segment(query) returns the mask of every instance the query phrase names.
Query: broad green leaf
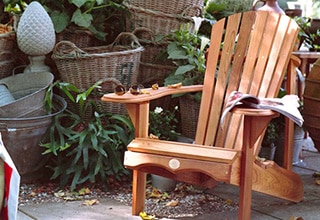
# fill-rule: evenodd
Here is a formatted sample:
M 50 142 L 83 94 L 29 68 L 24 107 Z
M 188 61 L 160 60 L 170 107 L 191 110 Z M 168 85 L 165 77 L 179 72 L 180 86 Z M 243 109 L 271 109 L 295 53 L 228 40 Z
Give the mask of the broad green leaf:
M 175 74 L 176 75 L 181 75 L 194 69 L 195 69 L 195 66 L 193 65 L 186 65 L 182 66 L 179 66 L 176 71 Z
M 82 152 L 84 169 L 87 169 L 88 168 L 89 160 L 89 153 L 88 148 L 83 148 Z
M 71 0 L 71 4 L 72 3 L 78 7 L 79 8 L 87 2 L 89 0 Z
M 77 25 L 81 27 L 83 27 L 88 28 L 91 24 L 92 19 L 93 21 L 93 16 L 91 14 L 83 13 L 82 13 L 80 9 L 77 9 L 73 14 L 71 20 L 73 22 Z
M 54 25 L 54 30 L 55 28 L 56 33 L 59 33 L 63 31 L 68 26 L 70 22 L 70 18 L 66 12 L 53 11 L 51 14 L 51 18 Z

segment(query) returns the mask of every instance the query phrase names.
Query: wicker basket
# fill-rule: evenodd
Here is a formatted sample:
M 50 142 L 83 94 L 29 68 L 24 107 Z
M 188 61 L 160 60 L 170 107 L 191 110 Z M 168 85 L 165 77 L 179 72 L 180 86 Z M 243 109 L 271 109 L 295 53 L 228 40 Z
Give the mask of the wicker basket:
M 163 85 L 165 79 L 175 68 L 171 60 L 167 60 L 167 46 L 169 42 L 165 41 L 160 41 L 156 42 L 154 33 L 148 28 L 141 27 L 136 29 L 133 33 L 138 37 L 140 44 L 144 47 L 144 51 L 142 53 L 141 57 L 140 70 L 138 76 L 138 80 L 139 84 L 141 84 L 146 87 L 150 87 L 152 84 L 157 83 L 161 86 Z
M 194 139 L 196 134 L 197 125 L 199 112 L 200 110 L 200 102 L 198 102 L 191 97 L 187 95 L 186 95 L 179 97 L 179 101 L 181 120 L 181 133 L 186 137 Z
M 12 30 L 12 26 L 5 24 L 0 24 L 0 79 L 4 78 L 11 75 L 15 66 L 15 59 L 16 55 L 13 54 L 13 51 L 16 46 L 16 35 L 14 31 Z
M 133 33 L 138 39 L 140 44 L 144 47 L 144 51 L 142 53 L 141 58 L 141 62 L 148 63 L 157 64 L 168 65 L 172 65 L 171 61 L 167 59 L 167 47 L 169 43 L 169 42 L 165 40 L 157 41 L 155 39 L 156 37 L 154 33 L 151 29 L 144 27 L 139 27 L 141 28 L 136 28 L 133 32 Z
M 137 78 L 141 56 L 143 48 L 138 41 L 138 39 L 131 33 L 124 32 L 119 35 L 111 45 L 96 47 L 85 48 L 81 49 L 71 42 L 67 41 L 62 41 L 56 44 L 55 48 L 54 48 L 52 57 L 55 62 L 62 81 L 71 83 L 80 89 L 85 90 L 98 81 L 104 81 L 107 79 L 115 79 L 127 87 L 137 82 Z M 113 88 L 109 88 L 111 90 L 101 91 L 102 93 L 113 92 Z M 119 113 L 111 109 L 113 108 L 107 108 L 106 110 L 115 113 Z
M 70 41 L 74 43 L 77 47 L 82 48 L 90 47 L 95 46 L 94 44 L 95 39 L 93 34 L 89 31 L 81 30 L 77 30 L 73 31 L 69 30 L 66 30 L 62 32 L 57 34 L 56 36 L 56 40 L 57 42 L 64 41 Z
M 7 24 L 0 24 L 0 51 L 12 51 L 13 48 L 16 43 L 16 35 L 14 31 L 13 30 L 12 26 Z
M 164 81 L 167 76 L 175 70 L 175 67 L 163 65 L 148 63 L 142 63 L 141 61 L 140 66 L 140 71 L 138 75 L 138 79 L 139 84 L 141 84 L 145 87 L 151 87 L 153 83 L 157 83 L 160 87 L 164 85 Z
M 161 0 L 157 1 L 151 0 L 130 0 L 130 4 L 137 7 L 141 7 L 146 9 L 150 9 L 150 10 L 163 12 L 169 14 L 182 14 L 184 11 L 186 7 L 193 6 L 197 6 L 201 8 L 202 8 L 204 4 L 204 0 Z M 197 12 L 192 10 L 188 12 L 184 15 L 189 16 L 195 16 Z
M 131 5 L 128 6 L 131 15 L 130 19 L 127 19 L 126 28 L 131 31 L 135 30 L 136 28 L 143 27 L 149 28 L 156 35 L 161 35 L 165 36 L 175 31 L 180 29 L 181 25 L 184 24 L 190 23 L 190 30 L 194 29 L 194 25 L 192 17 L 185 15 L 188 10 L 194 10 L 195 6 L 188 7 L 182 14 L 167 14 L 163 12 L 155 11 L 148 9 Z M 199 14 L 201 14 L 201 8 L 199 8 Z
M 0 52 L 0 79 L 7 77 L 13 74 L 13 71 L 15 67 L 15 61 L 14 56 L 11 52 L 7 51 L 2 51 L 4 52 Z

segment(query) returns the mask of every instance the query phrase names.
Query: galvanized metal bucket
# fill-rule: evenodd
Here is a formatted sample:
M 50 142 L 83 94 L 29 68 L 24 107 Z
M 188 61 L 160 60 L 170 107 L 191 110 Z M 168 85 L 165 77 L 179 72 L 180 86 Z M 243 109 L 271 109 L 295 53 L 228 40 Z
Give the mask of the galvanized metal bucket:
M 7 85 L 3 84 L 0 84 L 0 106 L 6 105 L 15 101 L 14 97 L 12 95 L 8 89 Z
M 39 146 L 39 142 L 50 126 L 51 125 L 53 116 L 54 116 L 62 112 L 66 107 L 66 102 L 61 96 L 53 95 L 53 101 L 55 108 L 56 106 L 57 111 L 51 114 L 42 114 L 41 116 L 24 118 L 0 118 L 0 131 L 2 135 L 3 142 L 7 150 L 16 166 L 19 173 L 20 173 L 22 182 L 39 169 L 43 166 L 46 158 L 41 153 L 45 150 Z
M 48 72 L 40 72 L 36 73 L 22 73 L 7 77 L 0 80 L 0 84 L 6 85 L 9 91 L 15 100 L 1 106 L 0 107 L 0 117 L 7 118 L 14 118 L 29 117 L 38 116 L 43 110 L 44 99 L 46 91 L 48 87 L 53 81 L 54 77 L 52 73 Z

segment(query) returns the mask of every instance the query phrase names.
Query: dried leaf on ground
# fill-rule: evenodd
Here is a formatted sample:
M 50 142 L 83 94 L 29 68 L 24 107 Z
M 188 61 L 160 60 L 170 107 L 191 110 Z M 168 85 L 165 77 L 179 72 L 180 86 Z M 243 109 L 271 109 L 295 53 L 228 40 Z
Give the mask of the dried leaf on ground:
M 92 206 L 100 203 L 99 202 L 97 199 L 92 199 L 90 200 L 86 200 L 81 204 L 87 206 Z
M 65 192 L 64 192 L 60 190 L 60 191 L 54 193 L 54 196 L 60 198 L 64 197 L 65 196 Z
M 174 207 L 178 205 L 179 203 L 179 201 L 173 200 L 169 202 L 165 205 L 167 206 Z
M 167 199 L 169 196 L 170 195 L 166 192 L 163 193 L 158 189 L 154 187 L 151 192 L 151 193 L 148 194 L 148 198 L 155 198 L 163 200 Z
M 79 195 L 86 195 L 91 193 L 90 189 L 88 188 L 83 188 L 79 190 Z
M 301 217 L 291 216 L 288 220 L 305 220 Z
M 312 176 L 315 177 L 320 177 L 320 172 L 314 172 Z
M 153 215 L 149 215 L 145 212 L 140 212 L 139 216 L 140 216 L 142 220 L 151 220 L 155 219 L 155 216 Z

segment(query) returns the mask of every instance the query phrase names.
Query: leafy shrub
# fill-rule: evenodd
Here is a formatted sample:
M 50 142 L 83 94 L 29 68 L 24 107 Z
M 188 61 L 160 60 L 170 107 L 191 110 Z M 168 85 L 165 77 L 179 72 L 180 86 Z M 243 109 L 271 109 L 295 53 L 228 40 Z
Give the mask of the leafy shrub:
M 128 143 L 133 139 L 134 132 L 133 126 L 128 116 L 112 114 L 107 112 L 98 112 L 96 102 L 88 97 L 97 88 L 99 83 L 95 84 L 86 91 L 82 92 L 71 84 L 56 82 L 48 92 L 46 99 L 50 104 L 51 91 L 54 87 L 63 92 L 64 96 L 78 106 L 77 114 L 68 109 L 54 118 L 47 137 L 47 142 L 41 145 L 45 148 L 44 154 L 51 154 L 55 165 L 50 166 L 53 171 L 52 179 L 60 178 L 60 185 L 63 187 L 71 182 L 71 188 L 72 190 L 78 185 L 87 181 L 94 182 L 98 180 L 104 181 L 108 181 L 108 176 L 112 176 L 120 180 L 122 176 L 130 174 L 122 165 L 124 152 Z M 88 117 L 88 112 L 92 112 L 92 115 Z
M 172 141 L 176 140 L 179 133 L 176 132 L 177 124 L 178 124 L 178 120 L 176 117 L 176 113 L 178 110 L 178 106 L 174 107 L 174 111 L 164 110 L 160 107 L 155 107 L 155 109 L 154 110 L 149 112 L 149 122 L 150 120 L 149 129 L 149 133 L 154 135 L 163 140 L 172 140 Z

